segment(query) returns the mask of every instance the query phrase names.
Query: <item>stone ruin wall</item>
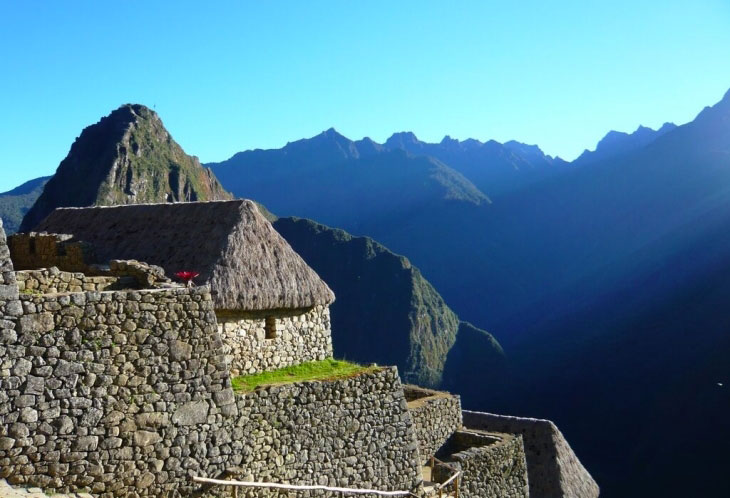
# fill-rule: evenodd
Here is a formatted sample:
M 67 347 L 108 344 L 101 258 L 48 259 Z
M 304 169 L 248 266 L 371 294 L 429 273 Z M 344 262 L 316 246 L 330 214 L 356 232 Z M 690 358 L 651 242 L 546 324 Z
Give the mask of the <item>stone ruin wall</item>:
M 2 227 L 2 219 L 0 219 L 0 337 L 4 341 L 6 338 L 11 339 L 16 335 L 17 320 L 22 314 L 22 306 L 19 299 L 19 293 L 14 270 L 6 240 L 5 232 Z
M 373 488 L 419 490 L 421 479 L 418 446 L 396 369 L 386 369 L 340 381 L 305 383 L 268 387 L 243 395 L 234 395 L 208 287 L 152 290 L 19 295 L 4 235 L 0 228 L 0 313 L 0 477 L 13 484 L 58 491 L 85 490 L 104 495 L 145 496 L 177 495 L 193 491 L 192 475 L 215 477 L 225 469 L 240 465 L 248 474 L 243 478 Z M 317 312 L 328 320 L 326 308 Z
M 429 464 L 430 456 L 437 456 L 436 464 L 432 472 L 432 481 L 444 482 L 457 470 L 461 471 L 459 495 L 468 498 L 500 497 L 511 498 L 527 498 L 528 490 L 525 455 L 521 436 L 509 434 L 488 434 L 469 431 L 463 428 L 461 406 L 459 396 L 406 384 L 404 391 L 419 444 L 421 464 Z
M 405 385 L 404 391 L 413 422 L 414 428 L 419 444 L 421 463 L 427 463 L 455 432 L 462 427 L 461 405 L 459 396 L 411 385 Z
M 66 235 L 30 232 L 13 234 L 7 240 L 15 270 L 29 270 L 56 267 L 65 271 L 89 273 L 89 263 L 94 261 L 93 252 L 91 246 L 82 242 L 69 242 L 70 236 Z
M 253 374 L 299 364 L 304 362 L 322 360 L 333 356 L 329 306 L 319 305 L 312 308 L 297 310 L 274 310 L 263 312 L 227 312 L 217 311 L 219 333 L 223 341 L 226 354 L 233 375 Z
M 459 496 L 466 498 L 498 497 L 503 498 L 524 498 L 543 495 L 530 495 L 528 488 L 528 480 L 522 436 L 510 434 L 487 434 L 460 430 L 455 432 L 437 456 L 445 461 L 446 465 L 437 465 L 433 472 L 436 478 L 443 480 L 452 474 L 454 469 L 462 471 L 461 482 L 459 488 Z
M 18 288 L 21 294 L 51 294 L 69 292 L 98 291 L 110 290 L 118 286 L 119 279 L 115 277 L 99 276 L 89 276 L 79 272 L 64 272 L 54 267 L 44 269 L 17 271 L 16 276 Z
M 580 462 L 558 428 L 549 420 L 515 417 L 468 411 L 463 411 L 463 418 L 465 427 L 482 430 L 522 435 L 527 462 L 530 496 L 545 498 L 595 498 L 599 496 L 599 487 Z
M 0 475 L 12 483 L 65 491 L 84 489 L 97 493 L 156 495 L 189 481 L 190 473 L 219 468 L 226 464 L 223 458 L 204 458 L 201 443 L 212 439 L 224 416 L 234 415 L 236 410 L 229 374 L 215 329 L 215 320 L 208 288 L 21 296 L 24 313 L 20 318 L 16 333 L 5 335 L 0 346 Z
M 404 490 L 419 493 L 422 479 L 417 442 L 396 368 L 386 368 L 339 381 L 301 383 L 267 387 L 245 395 L 236 395 L 239 415 L 232 430 L 230 443 L 231 461 L 247 470 L 241 479 L 388 490 Z M 281 496 L 275 492 L 258 490 L 246 496 L 265 497 Z M 316 496 L 340 496 L 336 493 L 321 493 Z M 312 491 L 291 496 L 310 497 Z

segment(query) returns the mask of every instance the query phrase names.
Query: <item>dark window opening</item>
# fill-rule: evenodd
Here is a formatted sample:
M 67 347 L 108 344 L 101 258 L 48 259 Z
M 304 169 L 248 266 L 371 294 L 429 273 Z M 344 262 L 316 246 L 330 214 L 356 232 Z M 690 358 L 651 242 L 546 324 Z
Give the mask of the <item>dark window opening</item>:
M 271 316 L 267 316 L 265 319 L 265 339 L 273 339 L 277 337 L 276 325 L 276 321 L 275 317 Z

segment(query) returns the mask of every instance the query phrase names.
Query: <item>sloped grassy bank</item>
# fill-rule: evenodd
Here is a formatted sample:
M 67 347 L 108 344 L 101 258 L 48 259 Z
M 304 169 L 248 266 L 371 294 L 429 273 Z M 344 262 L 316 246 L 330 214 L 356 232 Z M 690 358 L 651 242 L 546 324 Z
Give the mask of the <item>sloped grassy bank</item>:
M 365 373 L 375 372 L 382 369 L 376 366 L 364 366 L 346 361 L 330 358 L 323 360 L 304 363 L 297 365 L 257 374 L 239 376 L 232 379 L 232 385 L 235 392 L 240 393 L 250 392 L 261 386 L 311 381 L 334 380 L 352 377 Z

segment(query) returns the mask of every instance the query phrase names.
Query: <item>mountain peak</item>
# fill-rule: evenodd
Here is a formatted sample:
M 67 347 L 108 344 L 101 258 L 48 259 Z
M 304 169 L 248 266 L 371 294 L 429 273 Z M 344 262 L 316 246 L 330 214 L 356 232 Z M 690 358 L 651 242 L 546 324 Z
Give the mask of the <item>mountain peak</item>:
M 231 199 L 230 195 L 221 186 L 211 171 L 203 168 L 195 157 L 188 156 L 169 134 L 156 112 L 141 104 L 125 104 L 116 109 L 93 125 L 86 127 L 73 144 L 67 156 L 59 165 L 55 174 L 47 183 L 42 194 L 24 218 L 20 231 L 31 230 L 56 207 L 82 207 L 94 205 L 104 205 Z
M 331 142 L 335 142 L 339 144 L 348 144 L 352 142 L 351 140 L 337 131 L 334 127 L 330 127 L 330 128 L 322 132 L 313 139 L 323 140 L 323 139 Z
M 388 148 L 403 148 L 407 149 L 409 145 L 413 145 L 420 144 L 419 140 L 413 132 L 409 131 L 403 131 L 394 133 L 387 139 L 384 145 Z
M 460 143 L 458 139 L 454 139 L 448 135 L 445 135 L 441 141 L 440 143 L 443 145 L 457 145 Z
M 155 111 L 146 106 L 141 104 L 128 103 L 120 106 L 109 114 L 105 119 L 120 120 L 129 121 L 139 119 L 154 119 L 159 120 L 159 117 Z

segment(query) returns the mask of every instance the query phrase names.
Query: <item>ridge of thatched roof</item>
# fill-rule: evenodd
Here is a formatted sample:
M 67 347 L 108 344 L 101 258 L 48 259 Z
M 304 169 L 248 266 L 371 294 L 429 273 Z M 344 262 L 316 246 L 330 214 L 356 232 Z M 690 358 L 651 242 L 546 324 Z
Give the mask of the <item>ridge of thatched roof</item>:
M 210 284 L 216 309 L 229 310 L 255 310 L 305 308 L 320 304 L 330 304 L 334 299 L 333 292 L 260 213 L 253 201 L 246 200 L 146 204 L 56 209 L 37 227 L 37 231 L 68 234 L 93 246 L 98 260 L 102 262 L 114 259 L 135 259 L 163 267 L 170 278 L 178 271 L 193 271 L 201 273 L 196 282 Z

